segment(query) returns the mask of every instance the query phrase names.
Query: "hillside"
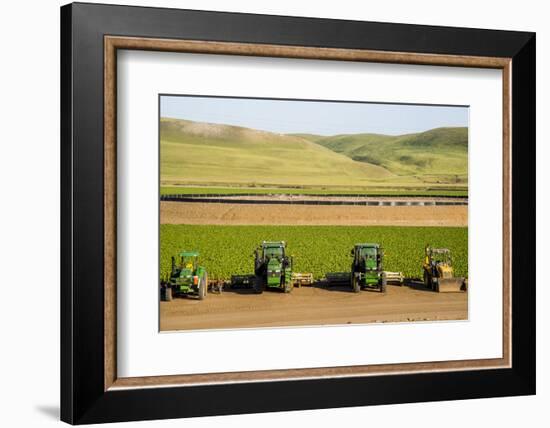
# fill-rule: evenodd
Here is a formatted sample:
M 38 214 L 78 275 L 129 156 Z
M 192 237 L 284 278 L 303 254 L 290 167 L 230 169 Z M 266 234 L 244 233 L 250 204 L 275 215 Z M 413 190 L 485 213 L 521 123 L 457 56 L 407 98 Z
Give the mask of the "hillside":
M 468 165 L 468 130 L 465 126 L 454 128 L 438 128 L 420 133 L 395 136 L 375 134 L 362 134 L 340 135 L 325 137 L 303 135 L 308 139 L 339 154 L 343 154 L 354 160 L 384 167 L 395 174 L 404 176 L 409 175 L 421 176 L 440 175 L 457 175 L 466 180 Z
M 160 125 L 160 165 L 161 181 L 163 185 L 176 184 L 219 184 L 293 186 L 346 185 L 362 186 L 394 179 L 395 175 L 383 167 L 365 162 L 357 162 L 345 154 L 336 152 L 301 136 L 283 135 L 241 127 L 188 121 L 179 119 L 161 118 Z

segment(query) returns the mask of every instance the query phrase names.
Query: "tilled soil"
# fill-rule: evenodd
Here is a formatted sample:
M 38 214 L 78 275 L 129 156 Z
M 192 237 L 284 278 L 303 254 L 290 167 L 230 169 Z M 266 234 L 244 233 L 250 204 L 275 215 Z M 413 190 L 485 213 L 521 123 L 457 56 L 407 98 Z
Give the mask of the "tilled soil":
M 468 225 L 468 206 L 322 206 L 270 204 L 271 205 L 255 204 L 209 203 L 189 202 L 172 202 L 162 201 L 160 205 L 160 224 L 202 224 L 225 225 L 307 225 L 402 226 L 458 226 L 463 227 Z
M 278 291 L 267 291 L 260 295 L 253 294 L 250 290 L 237 290 L 225 291 L 221 294 L 208 294 L 205 300 L 199 301 L 192 298 L 176 298 L 170 302 L 160 302 L 160 326 L 163 331 L 174 330 L 215 329 L 290 326 L 349 324 L 445 320 L 466 320 L 468 316 L 467 305 L 467 293 L 436 293 L 426 289 L 421 283 L 402 287 L 389 285 L 385 294 L 374 291 L 364 291 L 354 294 L 348 287 L 307 287 L 295 288 L 289 295 Z

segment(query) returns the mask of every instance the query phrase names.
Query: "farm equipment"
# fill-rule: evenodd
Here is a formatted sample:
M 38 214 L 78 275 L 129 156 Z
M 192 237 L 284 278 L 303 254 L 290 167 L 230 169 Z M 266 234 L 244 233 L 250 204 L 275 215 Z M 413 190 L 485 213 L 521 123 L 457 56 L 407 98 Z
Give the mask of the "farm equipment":
M 208 276 L 205 268 L 198 264 L 199 253 L 192 251 L 185 251 L 180 253 L 177 260 L 173 256 L 171 259 L 171 272 L 169 278 L 161 286 L 161 298 L 166 301 L 171 301 L 173 297 L 179 295 L 194 296 L 201 300 L 206 297 L 208 286 Z
M 253 286 L 255 293 L 262 293 L 266 288 L 275 288 L 283 290 L 285 293 L 289 293 L 293 288 L 292 277 L 292 268 L 293 262 L 292 258 L 286 255 L 286 243 L 283 241 L 270 242 L 272 241 L 263 241 L 261 245 L 254 251 L 254 274 L 255 276 Z
M 226 286 L 227 288 L 228 282 L 222 279 L 209 279 L 208 282 L 208 287 L 207 291 L 214 294 L 222 294 L 223 291 Z
M 358 292 L 363 288 L 372 288 L 377 289 L 381 292 L 385 292 L 387 284 L 392 283 L 397 284 L 402 286 L 404 282 L 404 276 L 402 272 L 397 272 L 383 271 L 383 259 L 384 253 L 379 244 L 368 244 L 356 244 L 351 251 L 353 258 L 351 272 L 330 272 L 325 275 L 325 279 L 329 286 L 338 285 L 351 285 L 354 292 Z
M 307 286 L 313 285 L 314 280 L 313 278 L 313 274 L 311 273 L 301 273 L 293 272 L 291 277 L 292 285 L 299 288 L 303 285 L 309 285 Z
M 371 288 L 378 289 L 381 293 L 386 293 L 387 278 L 383 268 L 383 250 L 379 244 L 367 243 L 356 244 L 351 251 L 351 256 L 353 256 L 353 261 L 351 267 L 350 283 L 354 292 L 358 292 L 363 288 Z
M 386 280 L 388 284 L 390 283 L 397 284 L 401 286 L 403 286 L 404 282 L 404 276 L 402 272 L 396 272 L 384 271 L 385 277 L 386 275 Z
M 325 274 L 325 278 L 327 283 L 331 286 L 338 285 L 349 285 L 351 280 L 351 276 L 350 272 L 331 272 Z
M 425 249 L 425 260 L 423 266 L 423 278 L 425 286 L 437 292 L 455 292 L 466 291 L 467 287 L 465 277 L 455 277 L 452 262 L 452 258 L 450 250 L 446 248 L 431 248 L 428 244 Z
M 275 288 L 283 290 L 286 293 L 290 292 L 296 283 L 300 281 L 300 285 L 304 285 L 309 281 L 313 282 L 313 278 L 312 274 L 306 274 L 292 273 L 292 258 L 286 255 L 286 243 L 283 241 L 263 241 L 261 245 L 254 250 L 254 274 L 234 275 L 231 276 L 231 288 L 235 289 L 252 288 L 256 293 L 260 294 L 267 288 Z
M 232 275 L 231 278 L 230 284 L 230 288 L 235 289 L 242 289 L 253 288 L 254 284 L 255 276 L 254 274 L 246 274 L 244 275 Z

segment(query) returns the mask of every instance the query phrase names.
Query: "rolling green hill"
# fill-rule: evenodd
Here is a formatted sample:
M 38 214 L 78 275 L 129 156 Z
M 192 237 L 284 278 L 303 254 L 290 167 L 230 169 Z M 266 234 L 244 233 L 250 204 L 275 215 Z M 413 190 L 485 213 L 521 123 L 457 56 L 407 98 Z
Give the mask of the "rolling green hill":
M 438 128 L 420 133 L 396 136 L 376 134 L 358 134 L 327 136 L 308 134 L 298 134 L 286 135 L 235 126 L 197 122 L 161 117 L 160 128 L 161 152 L 161 182 L 163 186 L 179 185 L 304 188 L 357 188 L 427 188 L 431 186 L 460 186 L 466 190 L 468 163 L 468 128 Z
M 285 186 L 323 186 L 327 185 L 342 186 L 365 186 L 388 181 L 401 179 L 384 167 L 366 162 L 357 162 L 345 154 L 341 154 L 301 136 L 284 135 L 235 126 L 204 123 L 170 118 L 160 118 L 160 159 L 161 183 L 165 185 L 190 184 L 210 185 Z
M 467 180 L 468 160 L 468 129 L 464 127 L 457 127 L 453 128 L 438 128 L 420 133 L 395 136 L 375 134 L 362 134 L 340 135 L 325 137 L 302 134 L 302 138 L 308 139 L 339 154 L 343 154 L 356 161 L 381 166 L 398 175 L 403 176 L 411 175 L 424 177 L 425 181 L 430 181 L 430 176 L 458 176 L 461 181 Z

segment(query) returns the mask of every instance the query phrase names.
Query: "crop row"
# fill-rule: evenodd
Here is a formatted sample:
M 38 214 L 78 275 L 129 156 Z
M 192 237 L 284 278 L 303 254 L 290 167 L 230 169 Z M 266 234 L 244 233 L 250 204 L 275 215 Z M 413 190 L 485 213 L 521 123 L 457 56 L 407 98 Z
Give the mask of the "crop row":
M 244 274 L 253 272 L 253 250 L 264 240 L 286 240 L 288 254 L 294 256 L 294 272 L 312 272 L 315 278 L 321 278 L 328 272 L 349 271 L 351 263 L 350 251 L 354 244 L 364 242 L 380 243 L 385 250 L 384 269 L 390 271 L 402 271 L 406 277 L 421 277 L 424 248 L 427 243 L 435 247 L 446 247 L 452 251 L 456 276 L 468 276 L 468 229 L 452 227 L 392 227 L 330 226 L 228 226 L 206 225 L 160 225 L 160 270 L 161 276 L 168 274 L 170 269 L 170 257 L 184 250 L 196 250 L 200 252 L 200 264 L 206 267 L 210 278 L 229 279 L 232 274 Z
M 300 195 L 319 194 L 335 194 L 365 196 L 369 196 L 424 197 L 468 197 L 468 190 L 464 188 L 436 188 L 416 189 L 400 188 L 354 189 L 326 188 L 274 188 L 252 187 L 194 187 L 172 186 L 162 186 L 160 190 L 161 195 L 170 194 L 201 194 L 205 195 L 212 194 L 292 194 Z

